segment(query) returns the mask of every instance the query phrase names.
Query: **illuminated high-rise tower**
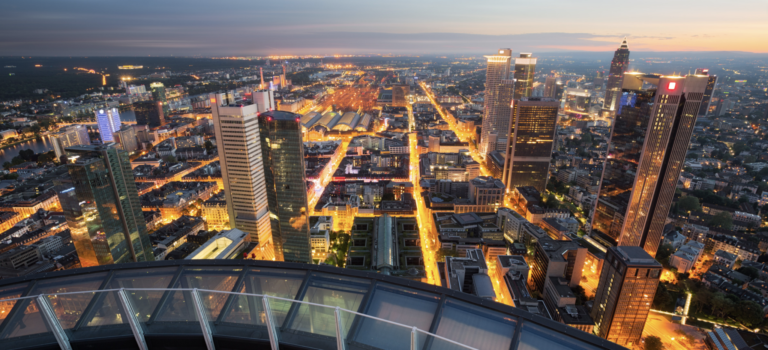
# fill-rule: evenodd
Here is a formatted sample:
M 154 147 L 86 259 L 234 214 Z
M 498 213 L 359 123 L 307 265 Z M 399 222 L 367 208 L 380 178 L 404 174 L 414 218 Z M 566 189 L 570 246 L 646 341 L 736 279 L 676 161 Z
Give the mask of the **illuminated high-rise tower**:
M 629 63 L 629 52 L 626 39 L 625 37 L 620 47 L 616 50 L 611 64 L 607 81 L 604 103 L 601 113 L 604 118 L 613 118 L 616 114 L 621 97 L 622 83 L 625 71 L 627 70 Z
M 544 86 L 543 97 L 554 98 L 556 98 L 556 93 L 557 93 L 556 89 L 557 79 L 556 75 L 548 75 L 546 78 Z
M 127 153 L 117 148 L 117 144 L 109 143 L 100 146 L 83 145 L 67 148 L 68 163 L 66 165 L 73 183 L 72 187 L 59 189 L 58 194 L 82 267 L 128 262 L 149 262 L 155 259 L 147 231 L 129 159 Z
M 499 121 L 503 118 L 509 119 L 509 113 L 504 114 L 499 112 L 497 107 L 499 103 L 496 99 L 498 95 L 497 91 L 501 86 L 502 81 L 509 78 L 511 58 L 512 51 L 508 48 L 503 49 L 499 49 L 497 54 L 485 56 L 487 60 L 485 100 L 484 114 L 481 134 L 480 147 L 480 153 L 485 157 L 490 152 L 495 150 L 496 141 L 495 137 L 490 137 L 490 133 L 498 133 L 498 127 Z
M 514 69 L 515 88 L 514 99 L 520 99 L 526 97 L 530 97 L 532 93 L 535 69 L 537 59 L 532 57 L 532 53 L 521 53 L 519 58 L 515 58 L 515 71 Z
M 627 73 L 624 77 L 622 92 L 608 148 L 608 156 L 605 163 L 596 206 L 592 220 L 592 236 L 608 246 L 640 246 L 654 257 L 659 246 L 664 225 L 671 205 L 679 175 L 683 165 L 696 119 L 708 82 L 708 77 L 703 75 L 665 76 L 636 73 Z
M 698 117 L 705 117 L 709 110 L 712 98 L 713 93 L 716 87 L 717 81 L 717 76 L 713 75 L 709 75 L 709 70 L 700 68 L 695 71 L 695 75 L 701 75 L 708 76 L 708 82 L 707 87 L 699 110 Z
M 249 101 L 231 101 L 222 93 L 211 95 L 211 111 L 218 148 L 228 212 L 231 227 L 249 233 L 250 241 L 258 244 L 258 252 L 252 252 L 259 259 L 273 259 L 274 257 L 270 219 L 260 138 L 259 131 L 257 105 Z
M 106 108 L 96 110 L 96 117 L 97 123 L 101 137 L 103 143 L 114 142 L 113 133 L 119 130 L 121 126 L 121 122 L 117 108 Z
M 508 191 L 521 186 L 532 186 L 541 192 L 545 190 L 556 130 L 559 102 L 551 98 L 532 98 L 515 99 L 511 115 L 509 128 L 504 169 L 502 180 L 505 184 Z
M 300 120 L 301 115 L 282 111 L 268 111 L 259 115 L 258 121 L 263 158 L 265 178 L 275 256 L 276 260 L 282 261 L 312 263 L 309 227 L 309 218 L 302 136 Z
M 594 333 L 599 336 L 619 345 L 631 348 L 640 341 L 659 282 L 662 265 L 655 260 L 649 254 L 639 247 L 610 247 L 607 252 L 605 262 L 602 267 L 591 315 L 595 322 Z

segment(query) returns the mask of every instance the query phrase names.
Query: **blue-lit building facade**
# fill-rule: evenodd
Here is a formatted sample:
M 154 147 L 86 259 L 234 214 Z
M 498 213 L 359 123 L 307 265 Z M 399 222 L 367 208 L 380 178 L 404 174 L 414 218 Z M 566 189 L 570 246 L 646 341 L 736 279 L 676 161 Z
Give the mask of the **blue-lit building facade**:
M 96 119 L 100 135 L 103 143 L 114 142 L 114 133 L 120 129 L 121 123 L 119 113 L 117 108 L 108 108 L 96 110 Z

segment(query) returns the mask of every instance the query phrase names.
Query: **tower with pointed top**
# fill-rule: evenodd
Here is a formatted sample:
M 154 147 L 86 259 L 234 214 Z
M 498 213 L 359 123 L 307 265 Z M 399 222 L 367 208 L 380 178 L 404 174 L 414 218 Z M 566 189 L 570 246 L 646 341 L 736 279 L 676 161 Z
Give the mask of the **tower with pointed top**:
M 621 97 L 623 77 L 629 63 L 629 56 L 630 52 L 628 48 L 626 37 L 625 37 L 620 47 L 616 50 L 611 64 L 607 81 L 604 103 L 601 113 L 603 117 L 612 119 L 615 117 Z

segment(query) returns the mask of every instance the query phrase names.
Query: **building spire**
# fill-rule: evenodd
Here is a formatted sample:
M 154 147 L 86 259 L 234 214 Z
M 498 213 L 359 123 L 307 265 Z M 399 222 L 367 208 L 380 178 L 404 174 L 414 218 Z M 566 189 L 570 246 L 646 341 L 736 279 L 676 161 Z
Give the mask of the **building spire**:
M 620 48 L 628 48 L 627 41 L 627 40 L 626 36 L 625 36 L 621 45 Z

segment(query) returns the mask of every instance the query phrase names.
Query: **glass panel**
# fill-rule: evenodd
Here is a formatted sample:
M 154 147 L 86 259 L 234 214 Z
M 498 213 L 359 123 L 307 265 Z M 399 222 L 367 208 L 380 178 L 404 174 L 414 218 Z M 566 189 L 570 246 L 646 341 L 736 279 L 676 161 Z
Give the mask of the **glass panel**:
M 90 298 L 89 303 L 75 301 L 80 300 L 85 300 L 85 297 L 77 298 L 66 298 L 73 296 L 72 294 L 62 295 L 48 295 L 52 305 L 59 305 L 64 307 L 54 307 L 54 311 L 58 320 L 71 340 L 77 340 L 128 335 L 132 334 L 130 327 L 125 319 L 124 312 L 118 299 L 117 292 L 109 291 L 108 292 L 82 293 Z M 81 321 L 71 315 L 80 315 L 88 319 Z
M 369 280 L 358 279 L 332 275 L 318 274 L 310 277 L 310 281 L 303 301 L 316 304 L 331 306 L 353 311 L 358 311 L 363 298 L 367 292 L 370 282 Z M 307 331 L 320 334 L 335 336 L 334 314 L 332 308 L 312 307 L 307 304 L 301 304 L 291 325 L 292 329 Z M 351 321 L 345 324 L 351 327 Z M 348 327 L 345 332 L 349 331 Z
M 348 322 L 353 319 L 361 325 L 357 332 L 353 326 L 350 333 L 346 335 L 347 343 L 349 348 L 380 349 L 393 350 L 410 348 L 411 328 L 395 325 L 391 323 L 342 311 L 342 324 L 345 329 L 350 329 Z
M 219 295 L 225 293 L 199 292 L 213 333 L 217 335 L 229 335 L 239 337 L 247 337 L 253 339 L 258 339 L 269 340 L 268 331 L 266 327 L 266 317 L 260 296 L 242 295 L 225 295 L 232 298 L 231 311 L 223 318 L 222 322 L 217 323 L 216 320 L 221 309 L 225 305 L 219 305 L 219 300 L 227 300 Z
M 16 303 L 16 300 L 7 300 L 10 299 L 17 298 L 21 296 L 24 291 L 27 287 L 28 283 L 21 283 L 3 287 L 0 287 L 0 325 L 2 323 L 8 314 Z
M 127 270 L 117 270 L 108 288 L 113 289 L 124 288 L 128 289 L 135 288 L 167 288 L 178 269 L 177 267 L 170 267 L 166 268 L 135 269 Z
M 436 310 L 439 304 L 439 296 L 406 288 L 382 284 L 378 284 L 374 292 L 366 314 L 424 330 L 429 330 Z M 410 347 L 410 333 L 411 329 L 380 321 L 370 318 L 362 318 L 358 329 L 353 331 L 355 341 L 384 349 L 397 349 Z
M 435 336 L 429 333 L 421 331 L 417 331 L 417 350 L 429 349 L 450 350 L 460 350 L 473 349 L 470 347 L 460 345 Z M 410 334 L 408 339 L 410 340 Z
M 243 268 L 229 267 L 202 267 L 200 268 L 187 268 L 183 271 L 180 279 L 173 288 L 193 288 L 224 291 L 232 291 L 239 276 Z
M 529 322 L 523 322 L 521 326 L 521 332 L 519 344 L 516 349 L 524 350 L 547 349 L 555 350 L 578 349 L 599 349 L 598 347 L 587 344 L 554 330 L 549 329 Z
M 134 298 L 129 298 L 134 305 L 134 309 L 142 309 L 143 316 L 157 312 L 157 316 L 154 320 L 149 317 L 142 317 L 145 331 L 148 334 L 203 334 L 194 308 L 195 306 L 192 291 L 177 291 L 171 292 L 163 304 L 162 301 L 163 291 L 153 292 L 148 293 L 151 300 L 144 305 L 137 307 L 136 304 L 142 304 L 142 301 L 138 301 Z M 155 305 L 160 309 L 147 312 L 149 305 Z
M 84 311 L 93 298 L 96 293 L 94 292 L 82 292 L 84 293 L 70 294 L 65 294 L 59 295 L 55 294 L 47 296 L 53 308 L 54 313 L 58 319 L 63 329 L 68 329 L 73 328 Z
M 319 349 L 336 349 L 336 322 L 333 308 L 304 304 L 296 302 L 288 302 L 286 303 L 280 303 L 279 306 L 287 306 L 288 309 L 294 309 L 299 311 L 294 323 L 287 327 L 279 328 L 278 333 L 278 338 L 281 344 L 289 344 L 309 347 Z M 273 303 L 275 299 L 269 299 L 270 307 L 274 310 Z
M 69 292 L 91 291 L 98 290 L 107 274 L 105 271 L 101 273 L 89 273 L 80 275 L 49 279 L 44 279 L 38 280 L 38 282 L 29 295 L 48 294 L 64 293 Z
M 436 334 L 468 346 L 480 349 L 509 349 L 516 324 L 516 320 L 506 315 L 466 303 L 449 299 L 443 309 Z
M 305 271 L 299 271 L 272 269 L 254 269 L 249 272 L 247 279 L 240 292 L 252 294 L 259 294 L 289 299 L 295 299 L 306 275 Z M 291 302 L 272 299 L 271 304 L 273 317 L 278 321 L 277 326 L 283 325 Z M 236 311 L 230 308 L 231 312 Z M 232 307 L 237 307 L 235 303 Z
M 14 321 L 8 327 L 2 335 L 0 340 L 3 348 L 13 349 L 14 348 L 23 348 L 57 343 L 55 338 L 52 333 L 39 308 L 37 300 L 30 298 L 17 301 L 19 307 L 23 307 L 23 311 L 19 312 L 8 321 Z
M 126 291 L 128 298 L 126 299 L 131 303 L 138 322 L 147 322 L 151 316 L 165 292 L 163 291 Z

